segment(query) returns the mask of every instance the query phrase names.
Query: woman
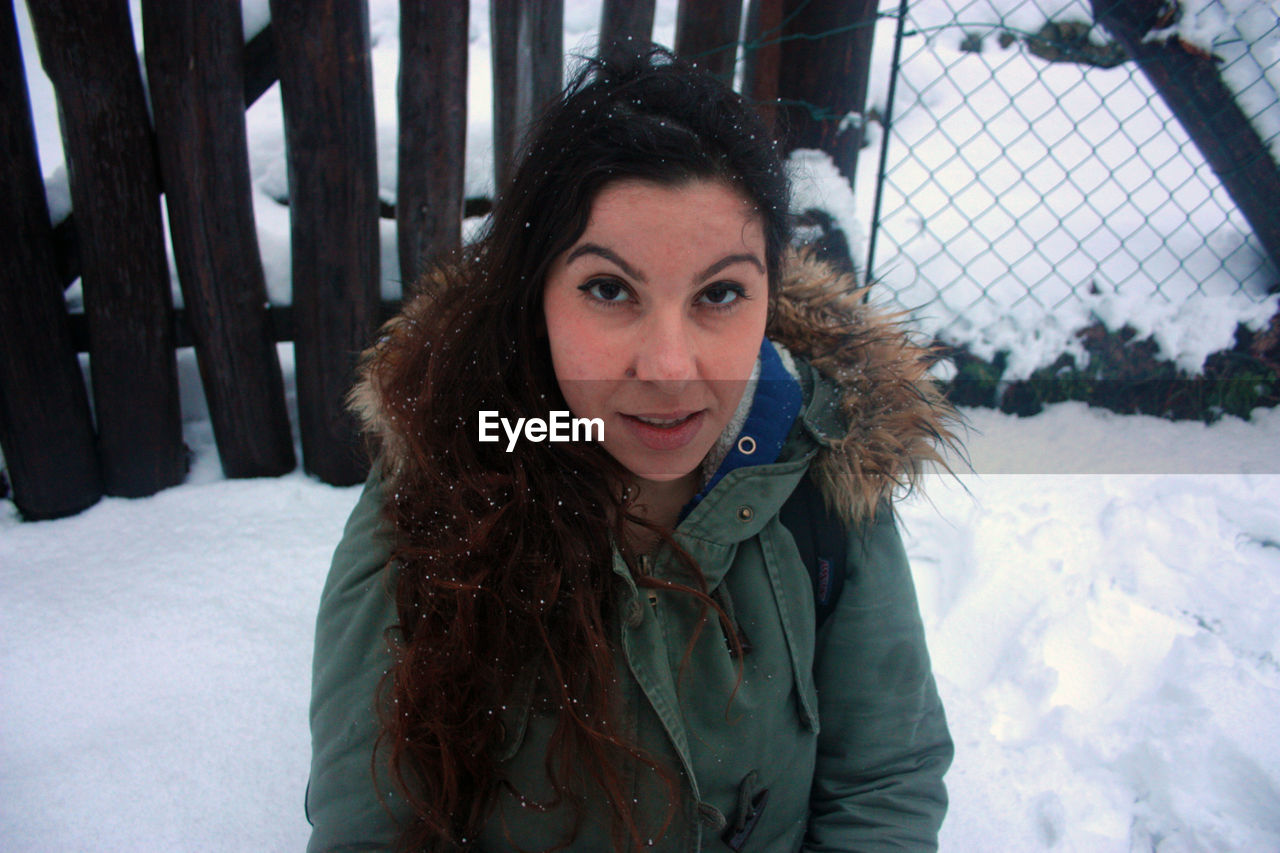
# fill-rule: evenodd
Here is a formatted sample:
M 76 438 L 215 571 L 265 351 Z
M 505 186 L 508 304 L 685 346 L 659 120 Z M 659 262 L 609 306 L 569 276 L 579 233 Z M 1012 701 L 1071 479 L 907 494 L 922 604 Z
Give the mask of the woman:
M 334 557 L 318 618 L 312 709 L 313 761 L 307 801 L 312 849 L 839 850 L 933 847 L 947 801 L 942 780 L 953 750 L 930 670 L 908 568 L 887 500 L 894 486 L 910 484 L 946 433 L 949 412 L 924 374 L 928 358 L 827 268 L 788 252 L 788 183 L 770 138 L 748 105 L 723 85 L 656 52 L 590 63 L 538 125 L 483 239 L 454 267 L 436 272 L 369 353 L 354 401 L 376 446 L 376 464 Z M 779 512 L 806 477 L 841 515 L 844 587 L 819 631 L 813 581 Z M 522 425 L 558 411 L 603 425 L 603 440 L 551 441 Z M 483 441 L 481 416 L 506 422 L 497 441 Z

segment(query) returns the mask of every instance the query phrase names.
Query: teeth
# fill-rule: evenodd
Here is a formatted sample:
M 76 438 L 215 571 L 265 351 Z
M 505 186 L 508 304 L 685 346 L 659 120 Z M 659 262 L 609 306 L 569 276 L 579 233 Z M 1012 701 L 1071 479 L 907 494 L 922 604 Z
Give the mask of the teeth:
M 636 419 L 648 424 L 660 427 L 669 427 L 687 420 L 687 416 L 682 418 L 666 419 L 650 418 L 646 417 L 636 416 Z

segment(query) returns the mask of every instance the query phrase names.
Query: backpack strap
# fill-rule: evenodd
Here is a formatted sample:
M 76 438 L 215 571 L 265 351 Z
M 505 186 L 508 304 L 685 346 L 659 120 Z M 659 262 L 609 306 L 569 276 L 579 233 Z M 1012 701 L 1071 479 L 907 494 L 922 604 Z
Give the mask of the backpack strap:
M 783 505 L 778 517 L 792 535 L 811 578 L 814 594 L 817 628 L 821 627 L 836 605 L 845 579 L 848 547 L 846 527 L 837 515 L 829 511 L 819 490 L 807 474 Z

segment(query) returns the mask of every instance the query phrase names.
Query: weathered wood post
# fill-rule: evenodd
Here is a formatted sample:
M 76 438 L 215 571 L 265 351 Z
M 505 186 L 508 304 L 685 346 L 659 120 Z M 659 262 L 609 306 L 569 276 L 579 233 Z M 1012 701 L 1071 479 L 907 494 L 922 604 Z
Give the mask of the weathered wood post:
M 244 102 L 246 110 L 256 102 L 278 79 L 278 69 L 272 25 L 269 23 L 244 45 L 244 69 L 243 73 L 245 89 Z
M 272 27 L 275 35 L 288 152 L 291 219 L 293 299 L 299 420 L 305 469 L 331 485 L 355 484 L 363 479 L 369 463 L 359 447 L 357 423 L 344 407 L 359 352 L 371 343 L 378 317 L 380 286 L 379 209 L 368 12 L 365 0 L 270 0 Z
M 399 128 L 396 214 L 400 272 L 407 293 L 432 257 L 459 247 L 463 212 L 467 100 L 469 3 L 465 0 L 440 0 L 433 4 L 402 2 L 400 6 L 400 57 L 398 87 Z
M 494 131 L 495 195 L 502 193 L 509 179 L 529 124 L 563 87 L 563 0 L 546 0 L 532 4 L 521 0 L 491 0 L 490 8 L 494 99 Z
M 0 9 L 0 75 L 7 83 L 0 94 L 0 363 L 0 442 L 18 510 L 29 520 L 72 515 L 97 501 L 103 491 L 88 400 L 70 335 L 66 310 L 54 262 L 52 236 L 12 2 Z
M 75 0 L 43 0 L 29 5 L 43 64 L 58 97 L 74 209 L 91 346 L 91 372 L 105 486 L 107 493 L 137 498 L 182 481 L 186 471 L 173 343 L 173 311 L 160 211 L 156 159 L 126 0 L 86 3 Z
M 599 44 L 601 50 L 607 49 L 610 44 L 625 44 L 629 39 L 636 47 L 652 42 L 656 0 L 604 0 L 602 7 Z
M 678 56 L 705 69 L 731 85 L 733 83 L 742 11 L 742 0 L 680 0 L 677 7 L 676 29 L 674 50 Z
M 208 4 L 199 0 L 143 0 L 146 59 L 172 243 L 212 424 L 224 473 L 229 477 L 275 476 L 294 469 L 295 459 L 279 363 L 267 318 L 265 281 L 260 259 L 251 198 L 244 114 L 244 48 L 240 7 L 235 3 Z
M 767 125 L 772 129 L 776 124 L 779 72 L 782 48 L 780 39 L 783 20 L 784 0 L 750 0 L 748 5 L 743 52 L 743 93 L 753 100 Z
M 861 117 L 865 111 L 870 62 L 876 18 L 877 0 L 787 0 L 779 66 L 778 96 L 786 115 L 787 149 L 808 148 L 826 151 L 852 187 L 855 181 L 858 154 L 863 140 Z
M 1146 39 L 1168 9 L 1162 0 L 1135 0 L 1121 3 L 1114 0 L 1092 0 L 1093 14 L 1135 60 L 1191 137 L 1253 230 L 1273 265 L 1280 270 L 1280 167 L 1222 80 L 1215 59 L 1175 37 L 1162 40 Z
M 278 78 L 273 33 L 269 23 L 245 44 L 244 73 L 245 88 L 244 103 L 247 110 Z M 77 239 L 74 212 L 70 212 L 63 220 L 55 224 L 53 233 L 59 281 L 68 286 L 80 275 Z

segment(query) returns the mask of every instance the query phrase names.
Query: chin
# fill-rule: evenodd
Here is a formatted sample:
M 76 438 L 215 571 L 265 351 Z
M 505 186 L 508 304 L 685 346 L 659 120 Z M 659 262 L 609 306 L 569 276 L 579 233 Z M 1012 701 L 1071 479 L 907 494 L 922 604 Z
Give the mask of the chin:
M 632 472 L 637 479 L 653 483 L 668 483 L 677 482 L 694 476 L 697 471 L 697 465 L 692 468 L 687 470 L 676 471 L 640 472 Z
M 657 460 L 651 457 L 648 453 L 612 454 L 633 476 L 641 480 L 657 483 L 669 483 L 696 476 L 708 450 L 704 450 L 695 456 L 686 456 L 682 454 L 680 459 Z

